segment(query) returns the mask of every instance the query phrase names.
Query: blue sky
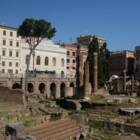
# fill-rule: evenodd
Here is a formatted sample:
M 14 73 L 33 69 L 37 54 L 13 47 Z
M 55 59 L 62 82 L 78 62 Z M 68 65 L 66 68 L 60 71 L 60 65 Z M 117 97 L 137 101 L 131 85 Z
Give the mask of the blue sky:
M 140 45 L 140 0 L 0 0 L 0 22 L 11 26 L 18 27 L 25 18 L 32 18 L 30 17 L 41 19 L 45 19 L 51 22 L 56 28 L 57 32 L 54 38 L 55 41 L 59 41 L 67 43 L 73 41 L 73 43 L 80 34 L 94 34 L 102 37 L 107 40 L 108 46 L 110 50 L 123 50 L 125 49 L 130 50 L 134 50 L 135 45 Z

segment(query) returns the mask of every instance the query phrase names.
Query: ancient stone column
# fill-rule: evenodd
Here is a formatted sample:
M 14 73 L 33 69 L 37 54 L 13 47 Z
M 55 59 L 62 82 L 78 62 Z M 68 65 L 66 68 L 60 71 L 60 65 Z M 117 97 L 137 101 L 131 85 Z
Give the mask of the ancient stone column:
M 80 64 L 79 68 L 80 76 L 80 86 L 81 88 L 84 84 L 84 67 L 83 56 L 84 55 L 80 54 Z
M 91 84 L 89 82 L 89 64 L 87 60 L 85 63 L 85 69 L 84 73 L 85 71 L 84 78 L 85 82 L 84 83 L 84 95 L 86 96 L 90 94 L 91 94 Z
M 76 90 L 78 91 L 76 91 L 78 95 L 80 84 L 80 73 L 79 69 L 80 65 L 80 45 L 77 46 L 76 59 L 76 85 L 77 89 Z
M 123 92 L 126 93 L 126 71 L 124 71 L 123 74 L 124 74 L 123 77 Z
M 97 53 L 93 53 L 93 59 L 94 63 L 93 70 L 93 90 L 95 93 L 98 89 L 98 54 Z
M 85 63 L 85 83 L 88 83 L 89 81 L 89 64 L 87 60 Z
M 134 90 L 134 76 L 132 76 L 131 83 L 131 94 L 133 94 Z

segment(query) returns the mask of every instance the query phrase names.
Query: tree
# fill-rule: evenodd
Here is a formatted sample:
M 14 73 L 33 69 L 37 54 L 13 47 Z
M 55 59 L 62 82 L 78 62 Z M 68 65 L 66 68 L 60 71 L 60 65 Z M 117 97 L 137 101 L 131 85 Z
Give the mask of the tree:
M 35 50 L 36 48 L 39 44 L 44 38 L 51 39 L 54 35 L 56 31 L 57 30 L 53 27 L 52 27 L 51 23 L 45 20 L 40 19 L 40 20 L 35 19 L 31 18 L 27 19 L 25 19 L 19 27 L 18 30 L 18 35 L 20 36 L 28 43 L 30 52 L 29 53 L 27 63 L 26 74 L 29 74 L 29 67 L 30 63 L 31 55 L 33 55 L 33 72 L 34 70 L 34 62 Z
M 99 76 L 98 74 L 100 82 L 104 82 L 108 80 L 109 78 L 109 61 L 110 53 L 108 49 L 107 48 L 107 43 L 106 42 L 102 45 L 104 46 L 101 46 L 99 53 L 99 59 L 98 57 L 99 65 Z
M 94 64 L 93 59 L 93 53 L 96 52 L 98 53 L 98 76 L 99 84 L 103 83 L 107 80 L 109 79 L 109 59 L 110 53 L 108 49 L 107 48 L 107 44 L 105 43 L 101 46 L 99 45 L 98 38 L 95 36 L 93 36 L 93 40 L 91 42 L 88 47 L 88 55 L 87 59 L 89 63 L 90 71 L 90 82 L 93 83 L 92 79 L 93 75 L 93 68 Z

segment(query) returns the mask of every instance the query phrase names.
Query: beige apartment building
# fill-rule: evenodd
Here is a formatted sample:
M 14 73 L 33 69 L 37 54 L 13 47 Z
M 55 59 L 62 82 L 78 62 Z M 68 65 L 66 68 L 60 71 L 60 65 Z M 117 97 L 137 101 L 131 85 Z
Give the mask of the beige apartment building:
M 10 75 L 21 76 L 25 74 L 26 68 L 26 64 L 27 56 L 29 53 L 29 49 L 28 45 L 24 40 L 17 36 L 17 29 L 13 27 L 2 25 L 0 25 L 0 76 L 6 76 Z M 66 76 L 66 51 L 67 53 L 66 48 L 62 47 L 59 45 L 57 45 L 50 40 L 44 39 L 38 46 L 35 51 L 35 63 L 34 67 L 36 71 L 46 71 L 50 73 L 52 72 L 56 74 L 58 76 L 62 76 L 60 75 Z M 33 59 L 31 56 L 30 68 L 29 66 L 30 71 L 34 70 L 33 69 Z
M 12 27 L 1 25 L 0 26 L 0 74 L 6 74 L 4 73 L 11 74 L 21 74 L 22 72 L 20 65 L 21 63 L 20 64 L 21 56 L 20 58 L 21 51 L 20 46 L 21 42 L 21 38 L 17 36 L 17 29 Z

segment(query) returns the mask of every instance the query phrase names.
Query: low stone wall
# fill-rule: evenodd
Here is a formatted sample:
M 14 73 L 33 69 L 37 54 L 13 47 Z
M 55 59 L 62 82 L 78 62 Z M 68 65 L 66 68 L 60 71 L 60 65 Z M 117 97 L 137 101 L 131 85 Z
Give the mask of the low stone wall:
M 82 109 L 89 109 L 102 110 L 114 110 L 115 107 L 116 111 L 118 109 L 117 105 L 109 103 L 97 103 L 85 101 L 80 101 L 81 106 L 82 104 Z
M 19 104 L 23 104 L 23 91 L 19 90 L 16 90 L 10 89 L 7 87 L 0 86 L 0 101 L 7 102 L 15 102 Z
M 139 136 L 140 136 L 140 126 L 133 125 L 129 124 L 121 123 L 116 122 L 118 123 L 107 121 L 100 121 L 92 120 L 92 123 L 95 123 L 95 125 L 99 125 L 100 127 L 104 127 L 106 129 L 113 131 L 115 131 L 123 133 L 133 133 Z

